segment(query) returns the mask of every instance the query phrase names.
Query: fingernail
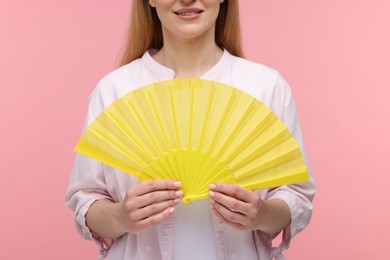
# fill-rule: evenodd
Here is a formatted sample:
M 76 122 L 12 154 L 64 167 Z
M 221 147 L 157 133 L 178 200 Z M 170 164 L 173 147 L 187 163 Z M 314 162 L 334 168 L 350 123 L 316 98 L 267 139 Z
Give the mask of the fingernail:
M 176 208 L 170 208 L 169 211 L 170 214 L 174 213 L 175 209 Z
M 213 199 L 210 199 L 210 202 L 212 206 L 216 203 L 215 202 Z
M 176 181 L 172 183 L 174 184 L 173 185 L 178 188 L 181 187 L 181 182 Z
M 216 186 L 215 184 L 211 184 L 210 183 L 209 188 L 213 190 L 214 188 L 215 190 Z
M 174 203 L 177 204 L 181 201 L 178 199 L 174 199 Z
M 212 197 L 216 194 L 212 191 L 208 191 L 210 192 L 208 193 L 210 197 Z
M 178 191 L 177 192 L 176 190 L 175 195 L 179 197 L 183 195 L 183 191 L 181 190 Z

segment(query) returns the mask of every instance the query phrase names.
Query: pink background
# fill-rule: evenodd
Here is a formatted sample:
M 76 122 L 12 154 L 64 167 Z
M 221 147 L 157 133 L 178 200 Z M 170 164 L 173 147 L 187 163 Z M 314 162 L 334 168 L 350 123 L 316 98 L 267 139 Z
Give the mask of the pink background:
M 294 91 L 312 170 L 318 187 L 312 224 L 303 233 L 298 235 L 286 255 L 290 259 L 389 259 L 390 223 L 388 185 L 390 178 L 388 166 L 390 159 L 390 82 L 388 78 L 390 73 L 390 0 L 365 1 L 361 0 L 328 1 L 311 0 L 291 1 L 274 1 L 241 1 L 242 25 L 247 58 L 277 68 L 289 82 Z M 0 167 L 2 179 L 0 191 L 0 259 L 96 259 L 97 251 L 93 244 L 80 238 L 73 226 L 72 212 L 64 206 L 64 195 L 74 157 L 72 150 L 80 134 L 86 108 L 88 95 L 102 76 L 114 68 L 118 53 L 123 41 L 130 1 L 48 1 L 44 0 L 24 1 L 12 1 L 0 0 L 0 132 Z

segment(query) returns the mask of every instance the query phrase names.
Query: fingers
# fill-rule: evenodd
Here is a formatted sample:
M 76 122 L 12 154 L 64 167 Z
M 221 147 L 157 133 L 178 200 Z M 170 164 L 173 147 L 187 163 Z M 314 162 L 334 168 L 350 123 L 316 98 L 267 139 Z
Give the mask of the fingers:
M 259 209 L 259 203 L 261 203 L 259 196 L 255 193 L 251 191 L 247 190 L 235 185 L 227 184 L 222 184 L 210 184 L 210 190 L 209 195 L 211 199 L 212 210 L 216 216 L 226 223 L 234 227 L 242 230 L 245 229 L 251 229 L 253 226 L 253 222 L 255 219 Z
M 212 200 L 211 203 L 211 207 L 215 214 L 216 213 L 222 217 L 222 219 L 232 223 L 245 224 L 246 216 L 242 213 L 240 211 L 234 210 L 231 209 L 225 206 L 225 205 Z
M 219 192 L 209 191 L 209 195 L 212 200 L 211 202 L 212 202 L 215 207 L 220 208 L 223 206 L 223 208 L 227 209 L 232 212 L 237 212 L 243 214 L 246 212 L 246 203 L 236 199 L 236 198 L 231 197 Z
M 210 187 L 210 190 L 216 193 L 224 194 L 230 197 L 232 197 L 244 202 L 249 202 L 253 200 L 253 192 L 250 191 L 236 185 L 231 184 L 227 184 L 217 183 L 215 184 L 210 184 L 209 189 Z
M 212 200 L 217 203 L 222 205 L 226 208 L 234 212 L 238 212 L 243 214 L 247 214 L 250 209 L 250 203 L 254 201 L 257 196 L 251 191 L 247 190 L 235 185 L 227 184 L 210 184 L 210 190 L 209 195 Z
M 233 212 L 227 209 L 223 210 L 223 206 L 219 205 L 212 204 L 211 208 L 213 213 L 220 219 L 227 224 L 241 230 L 243 230 L 245 226 L 244 225 L 245 219 L 244 219 L 242 214 L 233 213 Z
M 142 208 L 151 205 L 162 202 L 168 201 L 172 201 L 178 199 L 183 195 L 183 191 L 181 190 L 164 190 L 162 191 L 153 191 L 142 196 L 138 197 L 136 201 L 134 201 L 134 207 L 138 208 Z
M 174 211 L 174 206 L 179 203 L 180 198 L 183 194 L 183 191 L 178 189 L 181 185 L 179 182 L 162 180 L 156 180 L 148 182 L 142 183 L 128 190 L 122 204 L 123 212 L 123 221 L 128 228 L 129 232 L 137 233 L 148 227 L 159 223 L 170 216 Z
M 144 207 L 154 203 L 156 203 L 168 200 L 172 200 L 180 198 L 183 194 L 183 192 L 178 190 L 181 186 L 180 182 L 173 181 L 159 180 L 155 180 L 151 181 L 142 183 L 127 191 L 126 198 L 127 200 L 131 201 L 132 207 L 136 209 Z
M 176 181 L 160 180 L 151 180 L 153 181 L 144 182 L 135 187 L 134 190 L 136 196 L 141 196 L 145 194 L 149 193 L 153 191 L 164 190 L 176 190 L 181 187 L 181 183 Z
M 210 194 L 212 209 L 217 216 L 225 222 L 230 224 L 231 223 L 243 225 L 245 222 L 246 217 L 245 215 L 247 206 L 246 203 L 241 201 L 234 198 L 218 192 L 210 191 L 209 196 Z
M 184 193 L 181 191 L 176 192 L 177 195 L 167 196 L 167 192 L 160 191 L 162 192 L 156 192 L 142 196 L 137 201 L 142 205 L 144 205 L 140 207 L 136 207 L 135 203 L 133 204 L 134 208 L 130 216 L 133 221 L 138 221 L 160 213 L 170 207 L 174 207 L 176 205 L 180 202 L 180 196 Z
M 147 218 L 154 215 L 159 214 L 165 210 L 169 208 L 171 208 L 178 204 L 180 200 L 179 199 L 175 199 L 175 200 L 166 201 L 159 203 L 152 204 L 146 207 L 139 209 L 136 214 L 135 219 L 140 220 Z
M 138 233 L 147 228 L 151 226 L 156 225 L 160 223 L 171 216 L 174 213 L 175 209 L 176 208 L 171 207 L 167 208 L 158 214 L 156 214 L 142 220 L 135 222 L 134 227 L 135 232 L 132 233 Z
M 178 200 L 176 201 L 168 201 L 151 205 L 144 208 L 138 210 L 132 213 L 132 221 L 138 225 L 144 225 L 148 226 L 160 223 L 163 220 L 169 217 L 175 211 L 174 206 L 180 201 Z

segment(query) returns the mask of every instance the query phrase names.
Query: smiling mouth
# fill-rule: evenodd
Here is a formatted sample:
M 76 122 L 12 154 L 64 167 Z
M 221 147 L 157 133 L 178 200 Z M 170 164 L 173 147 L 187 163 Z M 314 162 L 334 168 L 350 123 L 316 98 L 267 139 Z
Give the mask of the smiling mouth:
M 204 11 L 192 11 L 190 12 L 173 12 L 176 14 L 182 16 L 190 16 L 202 13 Z

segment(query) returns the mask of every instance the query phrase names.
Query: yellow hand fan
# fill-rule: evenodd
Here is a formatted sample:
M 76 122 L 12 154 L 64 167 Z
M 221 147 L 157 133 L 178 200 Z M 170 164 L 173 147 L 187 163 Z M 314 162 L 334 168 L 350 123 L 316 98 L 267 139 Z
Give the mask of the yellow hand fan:
M 194 200 L 208 197 L 208 184 L 218 182 L 235 184 L 250 190 L 279 186 L 308 180 L 308 172 L 298 145 L 286 126 L 269 108 L 255 98 L 240 90 L 222 83 L 198 79 L 176 79 L 155 83 L 136 89 L 117 100 L 104 110 L 88 127 L 76 146 L 75 151 L 132 175 L 143 181 L 155 179 L 181 180 L 184 193 L 183 203 L 187 204 Z

